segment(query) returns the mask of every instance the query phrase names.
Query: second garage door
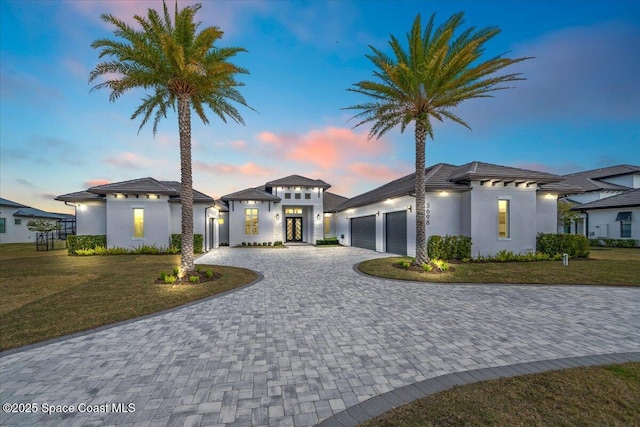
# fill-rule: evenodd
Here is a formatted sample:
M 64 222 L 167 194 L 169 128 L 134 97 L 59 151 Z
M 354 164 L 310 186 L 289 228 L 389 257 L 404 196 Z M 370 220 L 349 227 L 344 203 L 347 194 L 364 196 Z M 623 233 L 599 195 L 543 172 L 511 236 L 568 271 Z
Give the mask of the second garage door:
M 351 245 L 357 247 L 375 250 L 376 248 L 376 219 L 375 215 L 356 218 L 351 218 Z
M 385 225 L 386 252 L 402 255 L 407 255 L 407 215 L 406 211 L 400 211 L 385 214 Z

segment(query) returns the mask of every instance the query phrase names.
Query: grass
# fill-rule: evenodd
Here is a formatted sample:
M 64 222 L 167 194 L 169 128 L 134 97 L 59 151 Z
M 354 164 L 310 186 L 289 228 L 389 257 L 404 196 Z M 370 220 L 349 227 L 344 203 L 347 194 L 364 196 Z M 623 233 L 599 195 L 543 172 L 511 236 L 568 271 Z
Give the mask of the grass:
M 438 274 L 431 274 L 398 268 L 394 265 L 411 259 L 407 257 L 393 257 L 369 260 L 361 263 L 358 268 L 364 273 L 380 277 L 403 280 L 448 283 L 507 283 L 530 284 L 562 284 L 640 286 L 640 249 L 608 248 L 591 248 L 591 259 L 572 259 L 565 268 L 561 261 L 465 263 L 453 264 L 455 271 Z
M 251 282 L 257 277 L 254 272 L 244 269 L 220 266 L 205 266 L 222 275 L 219 280 L 193 285 L 166 285 L 153 283 L 161 271 L 170 273 L 179 263 L 179 255 L 132 255 L 79 257 L 67 255 L 66 249 L 37 253 L 33 244 L 2 244 L 0 248 L 0 291 L 3 299 L 0 305 L 0 350 L 6 350 L 164 310 L 226 291 Z
M 395 409 L 362 425 L 368 427 L 451 426 L 457 425 L 490 426 L 516 426 L 520 425 L 545 426 L 640 426 L 640 363 L 628 363 L 623 365 L 581 368 L 482 382 L 454 388 L 419 400 Z

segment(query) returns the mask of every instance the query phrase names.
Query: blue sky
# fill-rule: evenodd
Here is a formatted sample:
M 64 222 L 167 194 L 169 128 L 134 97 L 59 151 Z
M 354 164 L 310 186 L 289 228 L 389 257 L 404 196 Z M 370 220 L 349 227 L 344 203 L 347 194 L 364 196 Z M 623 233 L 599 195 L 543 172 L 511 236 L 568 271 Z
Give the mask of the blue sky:
M 561 174 L 623 163 L 640 165 L 640 2 L 615 0 L 601 1 L 333 1 L 205 1 L 197 17 L 206 25 L 218 25 L 226 32 L 219 45 L 244 47 L 249 51 L 238 55 L 234 62 L 250 70 L 241 93 L 257 112 L 241 108 L 247 126 L 222 122 L 210 114 L 211 124 L 205 127 L 195 116 L 192 123 L 194 188 L 216 197 L 294 173 L 328 181 L 336 193 L 352 197 L 414 170 L 413 130 L 391 132 L 379 140 L 367 141 L 368 127 L 352 129 L 351 113 L 340 109 L 364 100 L 347 90 L 353 83 L 371 78 L 372 67 L 365 57 L 371 45 L 386 51 L 390 33 L 403 40 L 418 12 L 426 19 L 436 11 L 438 24 L 457 11 L 465 11 L 465 26 L 498 26 L 503 31 L 487 45 L 486 58 L 508 51 L 510 57 L 535 56 L 533 60 L 516 65 L 510 71 L 522 72 L 528 80 L 515 83 L 515 89 L 499 92 L 495 98 L 467 101 L 456 112 L 471 125 L 472 131 L 450 122 L 435 123 L 435 140 L 427 142 L 427 164 L 442 162 L 461 164 L 475 160 L 552 172 Z M 0 1 L 0 197 L 48 210 L 73 212 L 52 197 L 98 184 L 148 176 L 169 180 L 179 180 L 179 162 L 177 116 L 173 112 L 162 122 L 154 139 L 150 125 L 138 132 L 139 122 L 129 120 L 144 92 L 132 91 L 111 104 L 106 91 L 89 93 L 88 74 L 98 62 L 98 52 L 89 46 L 94 39 L 112 36 L 112 30 L 98 18 L 102 13 L 111 13 L 131 23 L 134 14 L 145 14 L 149 7 L 161 9 L 161 1 L 75 1 Z

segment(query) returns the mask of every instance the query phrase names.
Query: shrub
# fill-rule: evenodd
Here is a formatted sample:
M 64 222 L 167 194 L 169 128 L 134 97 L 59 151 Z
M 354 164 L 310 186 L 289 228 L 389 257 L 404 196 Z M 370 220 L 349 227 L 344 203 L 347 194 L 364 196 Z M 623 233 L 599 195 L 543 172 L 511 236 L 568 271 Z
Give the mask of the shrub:
M 75 252 L 76 255 L 84 256 L 88 256 L 95 255 L 95 250 L 93 249 L 76 249 Z
M 282 246 L 283 244 L 283 242 L 281 241 L 275 241 L 274 244 L 274 246 Z
M 96 256 L 97 255 L 108 255 L 110 250 L 103 246 L 97 246 L 93 249 Z
M 164 281 L 168 274 L 165 272 L 160 272 L 159 277 L 160 279 Z
M 107 244 L 106 239 L 106 235 L 67 235 L 67 246 L 69 254 L 74 254 L 79 249 L 95 249 L 96 246 L 101 246 L 106 247 Z
M 164 279 L 164 283 L 167 284 L 173 284 L 176 282 L 177 278 L 176 276 L 172 275 L 166 275 Z
M 189 281 L 192 283 L 198 283 L 199 281 L 199 277 L 194 275 L 193 275 L 189 277 Z
M 450 267 L 450 266 L 446 261 L 439 259 L 432 259 L 432 261 L 431 262 L 442 271 L 448 271 Z
M 268 242 L 268 246 L 272 246 L 272 242 Z
M 337 237 L 326 237 L 328 238 L 317 240 L 316 241 L 316 245 L 335 245 L 339 244 Z
M 589 257 L 589 241 L 586 236 L 567 234 L 551 234 L 538 233 L 536 240 L 536 251 L 546 254 L 553 258 L 557 254 L 567 253 L 570 258 L 578 257 L 585 258 Z
M 173 274 L 177 276 L 178 275 L 180 271 L 180 267 L 174 267 L 173 270 Z
M 267 242 L 263 242 L 262 245 L 263 246 L 267 246 Z
M 422 267 L 425 272 L 431 272 L 433 269 L 432 265 L 428 263 L 424 263 Z
M 208 269 L 205 273 L 207 278 L 211 279 L 212 278 L 214 274 L 212 270 Z
M 194 234 L 194 244 L 193 242 L 194 249 L 194 253 L 202 253 L 203 247 L 203 234 Z M 177 248 L 180 252 L 181 248 L 181 234 L 171 234 L 171 241 L 170 246 Z
M 633 239 L 624 239 L 602 238 L 596 238 L 592 239 L 589 239 L 589 245 L 592 247 L 607 247 L 614 248 L 612 247 L 623 248 L 632 248 L 640 246 L 640 241 Z
M 403 261 L 402 263 L 402 267 L 406 269 L 407 269 L 411 266 L 411 262 L 409 261 Z
M 501 250 L 493 257 L 494 261 L 500 262 L 513 261 L 517 260 L 517 256 L 512 252 L 507 250 Z
M 241 246 L 246 246 L 246 242 L 241 242 Z
M 462 235 L 447 235 L 445 236 L 433 235 L 428 238 L 427 245 L 427 252 L 429 256 L 438 259 L 460 259 L 471 258 L 471 237 Z

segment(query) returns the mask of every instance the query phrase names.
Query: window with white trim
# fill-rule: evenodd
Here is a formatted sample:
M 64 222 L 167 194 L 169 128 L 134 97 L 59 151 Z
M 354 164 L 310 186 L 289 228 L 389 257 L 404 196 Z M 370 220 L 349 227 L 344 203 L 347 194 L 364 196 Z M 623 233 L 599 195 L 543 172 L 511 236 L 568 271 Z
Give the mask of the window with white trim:
M 510 223 L 509 225 L 510 217 L 510 201 L 505 199 L 498 199 L 498 238 L 506 239 L 510 238 Z
M 245 208 L 245 235 L 258 235 L 259 233 L 258 208 Z
M 144 208 L 133 208 L 133 238 L 144 238 Z

